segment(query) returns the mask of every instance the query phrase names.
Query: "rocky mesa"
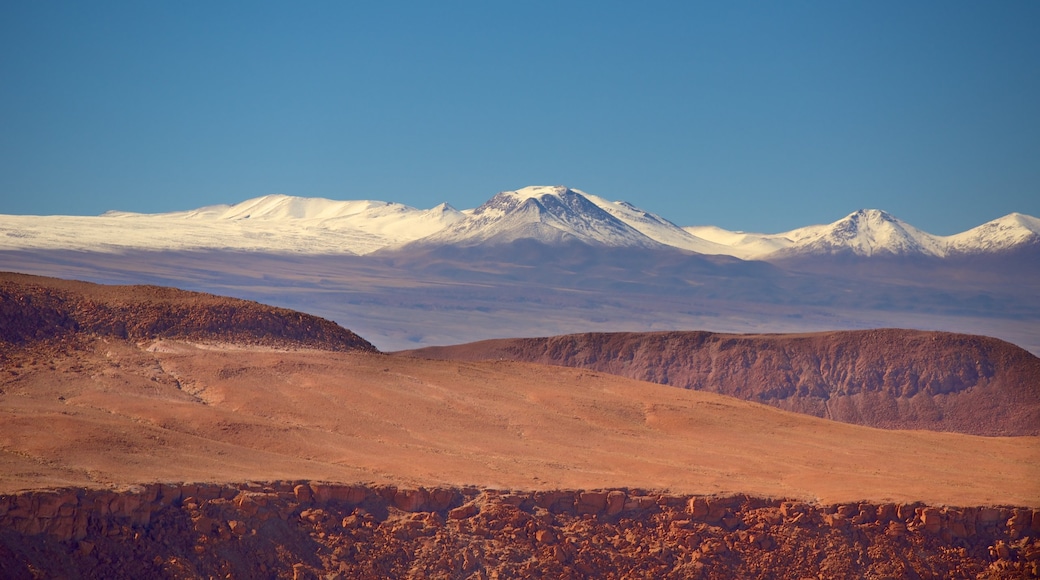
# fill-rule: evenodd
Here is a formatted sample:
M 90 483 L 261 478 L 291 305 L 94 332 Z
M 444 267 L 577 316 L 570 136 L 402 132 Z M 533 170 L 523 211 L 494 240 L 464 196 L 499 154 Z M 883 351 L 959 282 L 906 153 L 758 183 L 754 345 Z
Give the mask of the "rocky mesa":
M 488 340 L 469 344 L 404 351 L 402 355 L 455 360 L 513 360 L 590 369 L 687 389 L 713 392 L 833 420 L 888 429 L 923 429 L 997 436 L 1040 434 L 1040 358 L 1010 343 L 987 337 L 940 332 L 892 329 L 797 334 L 738 335 L 706 332 L 590 333 L 541 338 Z

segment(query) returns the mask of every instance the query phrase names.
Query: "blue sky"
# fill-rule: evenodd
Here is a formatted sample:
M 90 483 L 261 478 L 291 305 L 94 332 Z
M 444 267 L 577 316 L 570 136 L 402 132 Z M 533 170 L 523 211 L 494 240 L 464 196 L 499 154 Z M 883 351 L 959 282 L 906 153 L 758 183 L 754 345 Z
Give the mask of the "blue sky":
M 837 219 L 861 207 L 881 208 L 937 235 L 954 233 L 1013 211 L 1040 214 L 1040 2 L 527 2 L 124 2 L 36 2 L 17 0 L 0 4 L 0 214 L 97 214 L 109 209 L 156 212 L 235 202 L 270 193 L 348 199 L 380 199 L 429 208 L 445 200 L 459 208 L 475 207 L 498 191 L 536 184 L 566 184 L 607 198 L 626 200 L 682 225 L 708 224 L 768 233 Z

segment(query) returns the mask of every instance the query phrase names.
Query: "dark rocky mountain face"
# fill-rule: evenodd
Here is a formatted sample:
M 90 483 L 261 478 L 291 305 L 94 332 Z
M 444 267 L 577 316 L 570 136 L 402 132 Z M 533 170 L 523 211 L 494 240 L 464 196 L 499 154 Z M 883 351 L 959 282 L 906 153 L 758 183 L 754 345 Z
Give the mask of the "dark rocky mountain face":
M 1019 347 L 988 337 L 936 332 L 886 329 L 878 330 L 779 335 L 738 335 L 704 332 L 592 333 L 541 338 L 492 340 L 456 346 L 427 348 L 401 353 L 432 358 L 463 360 L 503 359 L 586 368 L 683 388 L 709 391 L 775 406 L 783 409 L 855 424 L 894 429 L 924 429 L 986 435 L 1034 435 L 1040 433 L 1040 359 Z
M 2 272 L 0 276 L 0 350 L 37 341 L 86 334 L 134 340 L 157 338 L 175 338 L 222 341 L 277 346 L 297 346 L 341 351 L 348 350 L 376 351 L 375 347 L 362 338 L 330 321 L 314 316 L 244 300 L 154 286 L 107 286 Z

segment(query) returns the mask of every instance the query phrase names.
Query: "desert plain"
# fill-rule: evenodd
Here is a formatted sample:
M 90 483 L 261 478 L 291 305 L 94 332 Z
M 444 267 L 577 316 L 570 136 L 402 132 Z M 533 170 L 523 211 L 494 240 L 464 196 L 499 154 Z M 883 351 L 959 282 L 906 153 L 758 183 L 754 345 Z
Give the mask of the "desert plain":
M 636 487 L 690 494 L 737 493 L 831 503 L 864 500 L 964 505 L 1040 505 L 1040 440 L 1036 437 L 986 437 L 926 431 L 881 430 L 824 420 L 718 395 L 669 387 L 585 370 L 509 362 L 449 362 L 366 353 L 341 353 L 157 340 L 140 344 L 99 338 L 62 357 L 16 357 L 7 362 L 0 430 L 3 492 L 12 492 L 41 486 L 114 486 L 173 480 L 220 482 L 275 479 L 302 479 L 543 490 Z
M 988 436 L 928 430 L 882 429 L 810 416 L 720 394 L 652 383 L 589 369 L 503 360 L 431 360 L 418 353 L 382 354 L 359 336 L 319 318 L 239 300 L 155 287 L 112 287 L 5 273 L 0 279 L 4 340 L 0 354 L 0 559 L 6 578 L 134 578 L 569 577 L 574 578 L 1033 577 L 1040 561 L 1040 436 Z M 1031 414 L 1037 386 L 996 383 L 1004 398 Z M 1009 359 L 1034 367 L 1032 355 L 1015 352 Z M 821 334 L 812 340 L 832 344 L 836 337 Z

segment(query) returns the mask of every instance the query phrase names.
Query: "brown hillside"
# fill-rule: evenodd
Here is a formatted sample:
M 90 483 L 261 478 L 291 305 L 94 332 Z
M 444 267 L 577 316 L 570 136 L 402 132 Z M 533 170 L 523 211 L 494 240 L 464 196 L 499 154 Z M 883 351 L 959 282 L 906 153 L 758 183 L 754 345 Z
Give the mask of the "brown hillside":
M 994 338 L 949 333 L 892 329 L 796 334 L 733 335 L 705 332 L 593 333 L 541 338 L 492 340 L 447 347 L 435 347 L 399 353 L 412 356 L 473 361 L 501 359 L 586 368 L 689 389 L 714 392 L 836 421 L 892 429 L 924 429 L 986 435 L 1034 435 L 1040 433 L 1040 360 L 1023 349 Z
M 133 340 L 174 338 L 283 346 L 296 346 L 340 351 L 347 350 L 376 351 L 375 347 L 360 337 L 330 321 L 291 310 L 273 307 L 249 301 L 155 286 L 111 286 L 11 273 L 0 273 L 0 351 L 41 340 L 68 338 L 78 335 L 92 335 Z

